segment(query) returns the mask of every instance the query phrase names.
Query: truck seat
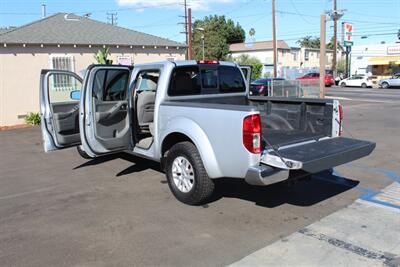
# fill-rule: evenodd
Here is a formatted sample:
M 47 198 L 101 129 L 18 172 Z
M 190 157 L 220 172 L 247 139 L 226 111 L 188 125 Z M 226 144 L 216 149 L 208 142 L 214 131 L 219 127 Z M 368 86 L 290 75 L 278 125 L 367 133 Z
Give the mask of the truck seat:
M 157 83 L 149 79 L 141 81 L 146 82 L 146 85 L 142 86 L 138 92 L 137 99 L 137 115 L 139 127 L 143 130 L 149 130 L 149 124 L 153 123 L 154 117 L 154 109 L 156 94 Z

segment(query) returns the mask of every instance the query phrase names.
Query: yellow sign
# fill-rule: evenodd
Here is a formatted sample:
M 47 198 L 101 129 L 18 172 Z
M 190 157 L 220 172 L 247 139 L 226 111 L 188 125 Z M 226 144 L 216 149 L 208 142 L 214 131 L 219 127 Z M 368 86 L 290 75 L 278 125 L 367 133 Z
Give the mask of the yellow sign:
M 396 64 L 400 64 L 400 56 L 382 56 L 380 57 L 373 57 L 369 59 L 369 61 L 371 64 L 372 65 L 388 65 L 391 63 Z

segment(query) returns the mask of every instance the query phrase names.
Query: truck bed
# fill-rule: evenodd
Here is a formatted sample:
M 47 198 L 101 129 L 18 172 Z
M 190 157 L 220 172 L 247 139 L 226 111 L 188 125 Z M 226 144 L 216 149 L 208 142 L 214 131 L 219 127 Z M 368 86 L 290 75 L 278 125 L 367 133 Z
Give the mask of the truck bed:
M 226 97 L 198 98 L 175 101 L 187 104 L 199 103 L 201 107 L 215 108 L 217 104 L 225 105 L 228 109 L 244 110 L 243 108 L 260 111 L 263 129 L 262 133 L 265 147 L 279 147 L 329 136 L 332 134 L 332 128 L 333 100 L 319 99 L 307 99 L 267 97 L 253 97 L 240 96 L 236 97 Z

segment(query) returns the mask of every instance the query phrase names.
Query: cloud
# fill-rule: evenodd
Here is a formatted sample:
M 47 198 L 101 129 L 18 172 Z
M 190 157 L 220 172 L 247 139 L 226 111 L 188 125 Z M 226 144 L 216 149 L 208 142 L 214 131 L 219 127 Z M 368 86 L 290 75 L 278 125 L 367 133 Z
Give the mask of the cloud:
M 115 0 L 119 6 L 129 6 L 136 7 L 143 10 L 143 9 L 148 7 L 159 8 L 182 8 L 183 1 L 177 0 L 150 0 L 152 1 L 144 0 Z M 228 4 L 226 3 L 231 3 L 235 0 L 210 0 L 206 1 L 202 0 L 188 0 L 188 5 L 194 10 L 210 10 L 210 4 L 217 3 Z

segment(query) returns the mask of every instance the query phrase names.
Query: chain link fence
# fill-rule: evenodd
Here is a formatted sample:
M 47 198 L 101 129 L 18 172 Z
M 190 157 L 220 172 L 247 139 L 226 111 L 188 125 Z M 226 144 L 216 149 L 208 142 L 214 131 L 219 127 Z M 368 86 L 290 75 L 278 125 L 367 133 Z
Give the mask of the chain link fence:
M 274 97 L 284 97 L 305 98 L 319 98 L 319 80 L 299 81 L 301 80 L 275 80 L 270 83 L 268 90 L 268 95 Z

